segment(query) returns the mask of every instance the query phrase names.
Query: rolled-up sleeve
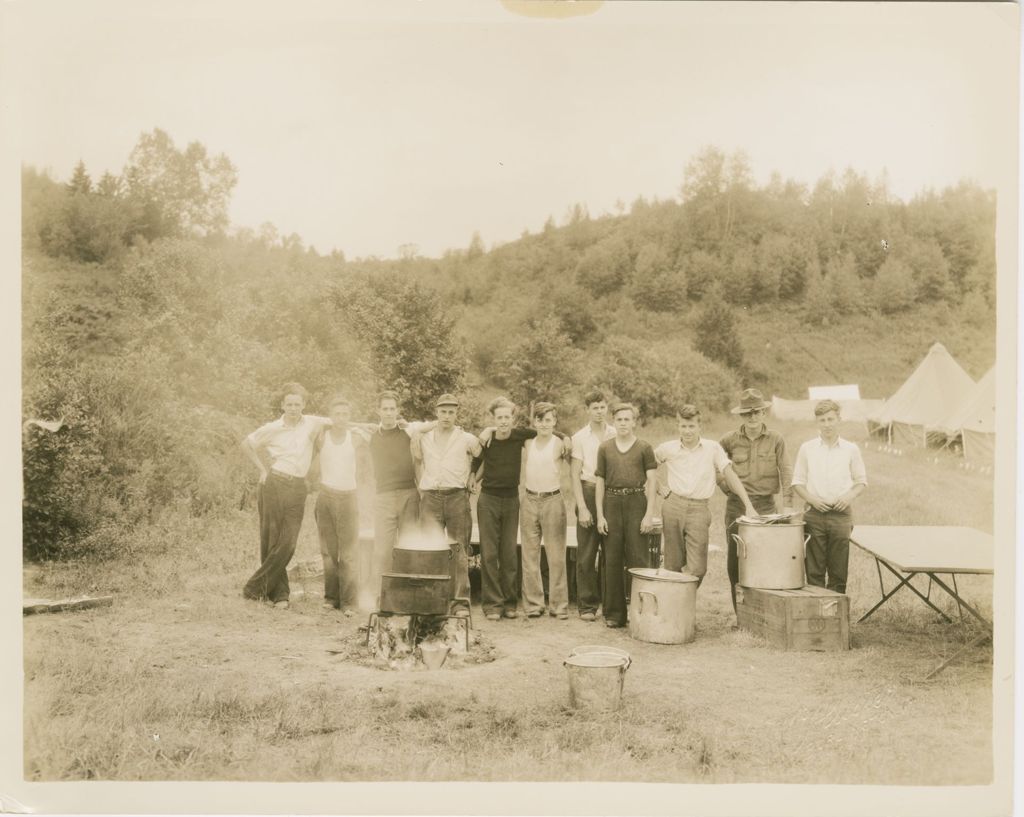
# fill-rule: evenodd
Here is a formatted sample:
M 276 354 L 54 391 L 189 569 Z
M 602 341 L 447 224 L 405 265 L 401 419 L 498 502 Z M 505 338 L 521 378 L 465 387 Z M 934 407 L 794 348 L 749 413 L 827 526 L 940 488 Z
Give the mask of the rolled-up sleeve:
M 718 442 L 710 441 L 713 448 L 712 452 L 714 465 L 718 473 L 724 472 L 727 467 L 731 465 L 731 461 L 722 446 Z
M 852 443 L 850 452 L 851 460 L 851 477 L 854 485 L 860 485 L 867 486 L 866 470 L 859 447 Z
M 274 421 L 265 424 L 249 434 L 246 439 L 252 446 L 258 448 L 267 444 L 273 436 L 275 431 L 280 427 L 280 421 Z
M 802 445 L 798 451 L 792 474 L 791 485 L 796 485 L 805 486 L 807 482 L 807 454 L 805 445 Z
M 582 443 L 578 435 L 574 435 L 572 438 L 572 448 L 571 455 L 572 459 L 576 459 L 582 461 L 584 458 Z

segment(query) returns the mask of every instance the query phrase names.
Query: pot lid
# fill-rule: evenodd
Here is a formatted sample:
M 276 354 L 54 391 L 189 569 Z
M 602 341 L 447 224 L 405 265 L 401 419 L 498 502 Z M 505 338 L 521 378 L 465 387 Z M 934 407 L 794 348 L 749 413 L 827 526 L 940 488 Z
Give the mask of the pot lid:
M 698 577 L 684 573 L 666 570 L 662 568 L 630 568 L 629 573 L 639 578 L 672 582 L 679 583 L 686 583 L 699 581 Z

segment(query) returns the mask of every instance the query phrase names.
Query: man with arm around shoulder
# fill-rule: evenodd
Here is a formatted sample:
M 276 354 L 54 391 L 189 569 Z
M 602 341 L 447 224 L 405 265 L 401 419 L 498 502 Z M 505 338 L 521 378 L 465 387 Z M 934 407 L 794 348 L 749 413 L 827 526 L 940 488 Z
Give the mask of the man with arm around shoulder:
M 616 428 L 606 422 L 607 400 L 602 392 L 596 390 L 588 393 L 584 398 L 589 423 L 572 435 L 571 483 L 575 500 L 577 520 L 577 552 L 576 556 L 577 606 L 581 620 L 594 621 L 602 597 L 597 565 L 601 536 L 596 526 L 596 482 L 595 471 L 599 444 L 616 436 Z
M 566 510 L 561 491 L 567 453 L 561 440 L 553 434 L 557 418 L 556 406 L 548 402 L 539 402 L 534 407 L 534 425 L 537 431 L 536 437 L 525 442 L 523 456 L 523 479 L 525 490 L 521 512 L 522 546 L 523 602 L 528 617 L 542 616 L 544 609 L 544 595 L 540 561 L 542 544 L 547 559 L 549 579 L 548 608 L 550 615 L 562 620 L 568 619 L 568 584 L 566 574 Z
M 446 393 L 440 396 L 435 403 L 437 426 L 430 431 L 413 435 L 413 456 L 422 459 L 422 472 L 419 484 L 421 494 L 420 507 L 421 524 L 432 525 L 442 532 L 446 529 L 454 544 L 452 548 L 452 593 L 454 599 L 470 599 L 470 587 L 468 570 L 470 537 L 472 523 L 468 491 L 471 458 L 480 454 L 481 448 L 478 438 L 455 425 L 459 403 L 454 395 Z M 469 615 L 466 602 L 453 602 L 454 615 Z
M 368 444 L 349 425 L 351 410 L 350 402 L 342 395 L 336 394 L 328 402 L 328 416 L 333 424 L 324 431 L 318 445 L 319 491 L 315 508 L 315 516 L 324 570 L 324 607 L 341 609 L 346 616 L 351 616 L 356 602 L 358 571 L 356 550 L 359 530 L 357 487 L 357 452 Z

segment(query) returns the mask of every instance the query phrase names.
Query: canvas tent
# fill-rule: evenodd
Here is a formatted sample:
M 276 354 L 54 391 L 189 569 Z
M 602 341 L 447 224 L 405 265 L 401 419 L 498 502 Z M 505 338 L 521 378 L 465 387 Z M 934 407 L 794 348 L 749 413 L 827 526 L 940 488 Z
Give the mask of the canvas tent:
M 993 463 L 995 440 L 995 370 L 993 366 L 970 391 L 965 393 L 951 408 L 943 419 L 936 425 L 935 430 L 942 433 L 950 443 L 960 437 L 964 458 L 976 463 L 989 465 Z
M 941 343 L 934 343 L 920 364 L 897 391 L 885 401 L 880 410 L 868 417 L 869 432 L 886 435 L 890 445 L 926 447 L 928 431 L 936 428 L 950 411 L 950 402 L 975 387 L 974 381 L 955 360 Z

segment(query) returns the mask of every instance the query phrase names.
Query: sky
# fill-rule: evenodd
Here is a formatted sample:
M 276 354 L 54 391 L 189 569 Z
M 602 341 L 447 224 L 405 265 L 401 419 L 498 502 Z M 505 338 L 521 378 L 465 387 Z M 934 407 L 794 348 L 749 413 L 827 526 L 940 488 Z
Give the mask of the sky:
M 730 3 L 605 3 L 592 14 L 557 20 L 525 17 L 489 0 L 466 3 L 396 3 L 64 2 L 33 1 L 7 4 L 4 58 L 13 92 L 21 160 L 65 180 L 80 158 L 94 177 L 121 170 L 140 133 L 160 127 L 181 147 L 194 140 L 230 158 L 240 173 L 229 212 L 233 225 L 257 228 L 266 221 L 325 252 L 338 248 L 348 256 L 396 256 L 400 245 L 413 244 L 427 257 L 468 245 L 475 230 L 487 245 L 514 239 L 581 201 L 595 217 L 638 198 L 677 198 L 686 164 L 705 145 L 747 152 L 755 179 L 764 184 L 773 171 L 811 186 L 831 169 L 853 168 L 874 178 L 885 171 L 891 191 L 902 199 L 967 178 L 994 188 L 1016 143 L 1005 125 L 1006 105 L 1015 105 L 1016 12 L 1008 4 Z

